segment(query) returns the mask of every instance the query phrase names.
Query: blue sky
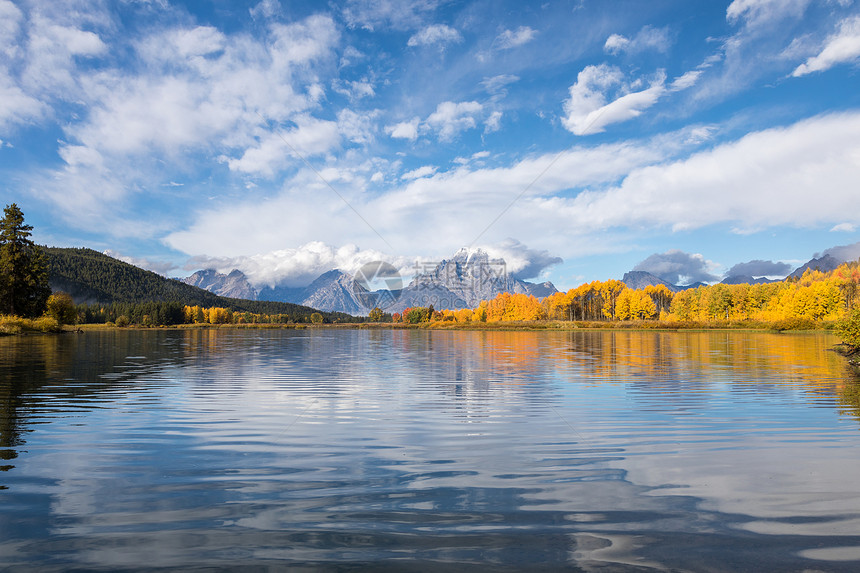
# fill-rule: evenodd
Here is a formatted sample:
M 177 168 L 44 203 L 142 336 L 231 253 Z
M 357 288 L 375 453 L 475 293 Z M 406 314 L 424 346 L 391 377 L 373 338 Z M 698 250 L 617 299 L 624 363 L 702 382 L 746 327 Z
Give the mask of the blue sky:
M 3 204 L 18 202 L 41 244 L 87 246 L 175 277 L 203 267 L 244 270 L 256 284 L 300 284 L 335 266 L 351 272 L 367 261 L 384 259 L 406 270 L 416 262 L 450 257 L 459 247 L 479 247 L 508 260 L 509 270 L 570 288 L 588 280 L 618 278 L 629 269 L 667 268 L 679 281 L 717 279 L 737 264 L 776 275 L 831 247 L 860 242 L 860 2 L 851 0 L 619 1 L 441 1 L 348 0 L 331 2 L 114 0 L 0 0 L 0 192 Z

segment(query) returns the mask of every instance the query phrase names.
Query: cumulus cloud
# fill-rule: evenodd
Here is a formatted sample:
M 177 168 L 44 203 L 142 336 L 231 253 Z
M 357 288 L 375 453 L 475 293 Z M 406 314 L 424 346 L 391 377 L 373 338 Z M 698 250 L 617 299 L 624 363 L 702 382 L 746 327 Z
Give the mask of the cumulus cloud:
M 391 137 L 397 139 L 407 139 L 414 142 L 418 137 L 419 131 L 420 118 L 416 117 L 408 121 L 385 127 L 385 132 Z
M 759 277 L 770 276 L 777 276 L 784 277 L 793 269 L 788 263 L 757 259 L 743 263 L 739 263 L 730 268 L 725 274 L 726 277 L 736 276 L 740 275 L 745 276 Z
M 714 282 L 720 279 L 710 271 L 715 266 L 711 261 L 707 261 L 701 254 L 693 254 L 677 250 L 670 250 L 664 253 L 655 253 L 636 265 L 632 270 L 648 272 L 672 284 L 679 285 L 691 284 L 699 282 Z
M 266 121 L 302 123 L 303 137 L 316 139 L 306 131 L 315 121 L 308 116 L 321 94 L 305 67 L 331 56 L 338 36 L 333 20 L 324 16 L 313 16 L 305 20 L 286 25 L 271 23 L 267 37 L 257 42 L 238 36 L 228 38 L 212 27 L 171 28 L 137 41 L 137 52 L 148 70 L 113 70 L 80 78 L 92 109 L 86 120 L 68 127 L 68 134 L 84 144 L 108 152 L 124 154 L 193 147 L 200 149 L 220 148 L 236 161 L 250 148 L 259 147 L 259 139 L 267 129 Z M 324 131 L 330 128 L 324 123 L 317 123 Z M 149 105 L 155 99 L 159 106 Z
M 293 160 L 325 153 L 337 145 L 341 139 L 338 123 L 314 118 L 310 116 L 295 117 L 296 128 L 285 132 L 269 133 L 263 135 L 255 146 L 248 147 L 240 158 L 222 157 L 232 171 L 256 175 L 273 176 L 275 172 Z M 355 136 L 357 134 L 349 129 L 357 126 L 348 124 L 344 127 L 350 135 Z M 348 121 L 349 117 L 342 118 Z
M 463 38 L 457 30 L 446 25 L 431 25 L 424 28 L 409 38 L 407 42 L 408 46 L 412 47 L 434 45 L 443 45 L 449 43 L 454 43 L 461 42 Z
M 839 64 L 857 61 L 860 56 L 860 15 L 842 21 L 837 33 L 829 37 L 820 53 L 810 58 L 804 63 L 800 65 L 792 72 L 792 76 L 797 77 L 827 70 Z
M 610 54 L 618 54 L 623 52 L 634 53 L 638 53 L 647 50 L 655 50 L 663 53 L 667 52 L 671 44 L 668 28 L 654 28 L 650 26 L 645 26 L 632 38 L 628 38 L 622 35 L 617 34 L 613 34 L 607 38 L 604 47 L 604 51 Z
M 334 80 L 332 86 L 334 91 L 343 95 L 354 101 L 366 97 L 374 97 L 376 94 L 373 84 L 366 80 L 356 81 L 342 81 Z
M 649 87 L 641 91 L 631 92 L 631 86 L 625 83 L 623 74 L 619 68 L 602 64 L 598 66 L 588 66 L 579 73 L 576 82 L 569 88 L 569 97 L 564 103 L 565 117 L 561 119 L 565 128 L 577 135 L 585 135 L 603 132 L 606 126 L 614 123 L 623 122 L 641 115 L 643 111 L 654 105 L 665 92 L 665 74 L 661 72 L 652 80 Z M 606 94 L 614 89 L 622 94 L 608 104 Z
M 477 123 L 476 116 L 483 112 L 483 106 L 476 101 L 462 102 L 456 103 L 449 101 L 438 104 L 436 110 L 426 119 L 426 124 L 438 133 L 439 140 L 450 141 L 461 132 L 476 127 Z
M 341 134 L 349 140 L 355 143 L 362 144 L 370 143 L 374 138 L 374 134 L 377 128 L 376 120 L 380 112 L 376 111 L 359 113 L 350 109 L 342 109 L 337 113 L 338 123 L 338 128 Z
M 486 134 L 495 132 L 501 130 L 501 121 L 503 116 L 502 112 L 498 111 L 494 111 L 487 119 L 484 124 L 485 126 L 484 133 Z
M 824 251 L 821 255 L 828 255 L 832 256 L 838 260 L 844 262 L 852 262 L 858 260 L 860 257 L 860 242 L 851 244 L 832 247 Z
M 452 169 L 412 180 L 400 180 L 396 163 L 357 165 L 353 179 L 336 183 L 337 190 L 374 228 L 369 227 L 309 170 L 304 169 L 283 182 L 281 191 L 266 201 L 253 197 L 230 204 L 201 209 L 184 229 L 167 235 L 166 242 L 172 247 L 188 254 L 219 253 L 234 255 L 279 249 L 283 245 L 303 244 L 310 235 L 331 245 L 358 242 L 380 248 L 386 247 L 376 234 L 376 230 L 401 252 L 430 253 L 443 257 L 476 240 L 477 230 L 491 224 L 505 204 L 519 196 L 517 203 L 486 234 L 491 243 L 511 234 L 509 229 L 516 228 L 520 241 L 549 248 L 554 240 L 565 253 L 585 251 L 595 247 L 589 240 L 580 244 L 570 236 L 590 232 L 596 222 L 582 225 L 579 217 L 573 217 L 564 204 L 543 203 L 539 198 L 555 201 L 554 195 L 564 190 L 585 186 L 600 187 L 610 184 L 634 168 L 666 159 L 661 143 L 649 140 L 640 144 L 625 143 L 600 145 L 593 148 L 573 148 L 560 157 L 558 153 L 530 156 L 511 165 L 490 168 L 483 163 L 486 153 L 476 153 L 467 165 L 456 163 Z M 382 170 L 385 180 L 402 182 L 380 194 L 368 194 L 363 183 Z
M 517 228 L 517 239 L 566 257 L 605 252 L 617 231 L 635 233 L 693 229 L 709 225 L 728 225 L 742 228 L 765 229 L 781 225 L 804 227 L 860 222 L 856 208 L 856 181 L 860 180 L 860 113 L 843 113 L 815 117 L 789 126 L 760 131 L 692 153 L 700 144 L 690 141 L 686 131 L 641 140 L 591 146 L 575 146 L 562 153 L 538 154 L 492 168 L 479 161 L 456 163 L 450 169 L 412 180 L 399 180 L 400 169 L 391 164 L 357 168 L 351 182 L 337 185 L 338 191 L 372 224 L 374 229 L 404 253 L 432 252 L 441 257 L 475 241 L 476 230 L 488 227 L 487 242 L 499 241 Z M 356 241 L 382 249 L 380 239 L 313 174 L 303 170 L 283 183 L 283 189 L 264 203 L 253 197 L 227 206 L 200 210 L 185 230 L 167 235 L 168 245 L 187 253 L 247 253 L 304 243 L 309 235 L 335 245 Z M 386 180 L 401 182 L 380 194 L 367 194 L 362 183 L 381 170 Z M 513 207 L 502 214 L 502 209 L 516 198 Z
M 336 268 L 347 274 L 353 274 L 365 264 L 376 261 L 385 261 L 399 269 L 404 274 L 413 266 L 414 260 L 403 257 L 394 257 L 382 252 L 370 249 L 362 249 L 352 243 L 337 247 L 316 241 L 307 243 L 295 248 L 282 249 L 250 256 L 220 257 L 196 256 L 186 261 L 185 270 L 192 271 L 211 268 L 225 274 L 235 269 L 242 271 L 255 288 L 280 286 L 297 287 L 307 286 L 321 274 Z
M 482 248 L 492 258 L 505 260 L 507 272 L 514 277 L 524 280 L 532 279 L 538 277 L 550 267 L 562 263 L 564 259 L 553 255 L 547 250 L 533 249 L 513 238 L 508 238 L 500 243 L 483 247 Z
M 495 38 L 494 45 L 497 49 L 504 50 L 515 48 L 525 44 L 533 40 L 537 36 L 537 31 L 527 26 L 521 26 L 514 30 L 505 30 Z

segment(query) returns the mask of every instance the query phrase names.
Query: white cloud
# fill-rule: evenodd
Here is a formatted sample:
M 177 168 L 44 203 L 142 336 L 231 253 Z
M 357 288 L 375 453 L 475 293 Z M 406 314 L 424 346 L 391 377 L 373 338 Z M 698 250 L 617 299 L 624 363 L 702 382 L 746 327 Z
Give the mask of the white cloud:
M 829 230 L 832 232 L 847 232 L 852 233 L 856 231 L 857 225 L 849 223 L 841 223 L 834 226 Z
M 756 27 L 769 24 L 787 17 L 796 18 L 802 15 L 811 0 L 735 0 L 727 7 L 726 18 L 731 23 L 737 23 L 743 21 L 747 26 Z
M 490 157 L 491 153 L 488 151 L 481 151 L 474 153 L 468 157 L 458 157 L 453 160 L 453 162 L 459 165 L 465 165 L 470 163 L 474 161 L 478 161 Z
M 253 198 L 226 206 L 199 210 L 187 229 L 169 234 L 166 241 L 172 247 L 189 254 L 218 253 L 237 255 L 279 249 L 286 245 L 302 244 L 309 235 L 330 244 L 356 242 L 378 248 L 389 248 L 377 236 L 376 231 L 402 253 L 420 253 L 443 257 L 476 240 L 476 235 L 499 215 L 502 207 L 530 189 L 483 238 L 487 241 L 500 240 L 516 231 L 519 239 L 537 246 L 554 240 L 568 252 L 595 248 L 595 242 L 572 243 L 570 237 L 581 234 L 576 225 L 562 218 L 554 208 L 545 208 L 537 199 L 581 187 L 597 187 L 610 184 L 636 167 L 660 161 L 666 156 L 662 143 L 650 140 L 639 145 L 629 144 L 602 145 L 592 149 L 576 147 L 559 157 L 557 153 L 529 157 L 507 167 L 487 168 L 480 162 L 411 180 L 382 194 L 366 194 L 361 176 L 336 185 L 338 192 L 371 225 L 372 229 L 307 169 L 283 182 L 282 190 L 275 196 L 263 201 Z M 369 167 L 364 173 L 369 177 L 381 170 Z M 488 157 L 484 151 L 472 156 L 476 160 Z
M 633 271 L 642 271 L 650 273 L 672 284 L 683 285 L 701 282 L 709 283 L 720 280 L 713 272 L 716 266 L 713 262 L 705 259 L 703 255 L 697 253 L 693 254 L 674 249 L 663 253 L 654 253 L 634 266 Z
M 726 16 L 728 23 L 737 26 L 736 32 L 725 38 L 712 39 L 718 46 L 715 52 L 703 60 L 700 70 L 708 70 L 697 83 L 697 88 L 690 98 L 699 106 L 720 102 L 754 85 L 771 82 L 774 77 L 791 73 L 786 68 L 789 53 L 795 51 L 808 41 L 809 34 L 799 36 L 798 31 L 802 28 L 813 33 L 824 20 L 803 17 L 812 0 L 734 0 L 727 9 Z
M 498 49 L 503 50 L 510 49 L 521 46 L 533 40 L 537 36 L 537 31 L 527 26 L 521 26 L 514 30 L 505 30 L 494 39 L 494 46 Z
M 338 121 L 338 127 L 341 134 L 350 141 L 360 144 L 370 143 L 374 139 L 374 135 L 377 129 L 376 119 L 379 115 L 379 111 L 365 111 L 360 113 L 349 109 L 342 109 L 337 113 Z
M 625 121 L 639 116 L 646 109 L 654 105 L 665 92 L 665 74 L 660 74 L 652 80 L 649 88 L 636 92 L 629 92 L 630 86 L 625 84 L 622 72 L 616 67 L 604 64 L 597 66 L 588 66 L 579 73 L 575 84 L 570 87 L 569 92 L 570 97 L 564 103 L 565 116 L 562 121 L 565 128 L 577 135 L 585 135 L 603 132 L 607 125 Z M 607 104 L 606 95 L 612 88 L 620 88 L 621 95 Z
M 423 166 L 405 173 L 401 177 L 402 180 L 412 180 L 421 178 L 426 177 L 432 175 L 437 171 L 437 167 L 433 166 Z
M 438 104 L 436 110 L 426 119 L 426 124 L 437 132 L 440 140 L 449 142 L 461 132 L 473 128 L 477 125 L 476 115 L 480 114 L 483 110 L 483 106 L 476 101 L 462 102 L 457 103 L 449 101 Z
M 548 250 L 533 249 L 513 238 L 508 238 L 499 243 L 481 247 L 488 254 L 491 259 L 503 259 L 506 264 L 506 272 L 515 277 L 525 280 L 532 279 L 539 276 L 549 267 L 563 262 L 562 258 L 552 255 Z
M 696 83 L 703 72 L 702 70 L 692 70 L 673 80 L 669 88 L 670 91 L 679 91 L 687 89 L 691 87 Z
M 442 45 L 453 42 L 454 43 L 461 42 L 463 38 L 457 30 L 446 25 L 431 25 L 424 28 L 409 38 L 407 45 L 411 47 L 434 45 Z
M 483 79 L 481 83 L 482 87 L 489 93 L 493 95 L 505 95 L 507 86 L 520 80 L 518 76 L 510 74 L 503 74 Z
M 408 30 L 420 27 L 424 21 L 440 4 L 442 0 L 347 0 L 342 10 L 344 18 L 350 27 L 358 27 L 372 31 L 390 28 L 397 30 Z
M 846 219 L 846 214 L 855 213 L 856 181 L 860 179 L 860 113 L 819 116 L 788 127 L 761 131 L 678 160 L 669 160 L 683 138 L 671 136 L 629 144 L 570 149 L 551 164 L 556 154 L 531 157 L 507 167 L 493 168 L 463 166 L 410 181 L 383 195 L 367 197 L 349 187 L 338 188 L 375 229 L 404 252 L 435 252 L 442 256 L 474 241 L 477 230 L 491 224 L 488 238 L 515 229 L 519 239 L 568 257 L 595 251 L 606 239 L 608 229 L 693 229 L 718 223 L 763 229 L 783 225 L 807 227 L 840 224 L 860 225 L 860 217 Z M 310 232 L 335 245 L 357 237 L 363 242 L 379 240 L 338 198 L 311 193 L 307 198 L 286 190 L 314 187 L 308 177 L 286 182 L 284 194 L 266 205 L 247 204 L 199 215 L 199 221 L 184 232 L 171 235 L 170 244 L 186 252 L 226 252 L 275 243 L 294 244 Z M 285 213 L 292 213 L 290 226 L 276 225 Z M 519 197 L 512 207 L 494 224 L 503 207 Z M 351 223 L 331 225 L 332 219 Z
M 627 52 L 638 53 L 647 50 L 655 50 L 663 53 L 667 52 L 671 44 L 668 28 L 654 28 L 650 26 L 645 26 L 631 39 L 618 34 L 613 34 L 608 37 L 604 45 L 604 51 L 610 54 L 618 54 L 622 52 Z
M 248 256 L 224 257 L 214 257 L 200 256 L 191 258 L 186 265 L 188 271 L 212 268 L 222 273 L 228 273 L 235 269 L 242 271 L 248 278 L 249 282 L 257 288 L 277 285 L 299 287 L 306 286 L 323 273 L 334 269 L 338 269 L 348 274 L 354 274 L 365 264 L 377 261 L 386 261 L 404 272 L 411 267 L 414 259 L 394 256 L 372 249 L 361 249 L 353 244 L 346 244 L 340 247 L 335 247 L 318 241 L 303 244 L 297 248 L 279 249 L 264 253 Z
M 797 77 L 827 70 L 838 64 L 853 62 L 860 58 L 860 15 L 841 21 L 838 32 L 828 38 L 824 47 L 816 56 L 811 57 L 804 63 L 800 65 L 793 71 L 792 76 Z
M 757 259 L 750 261 L 736 264 L 723 274 L 726 278 L 739 275 L 744 276 L 761 277 L 765 276 L 770 277 L 784 277 L 792 271 L 792 266 L 785 262 L 777 262 L 766 260 Z
M 618 34 L 612 34 L 607 39 L 604 45 L 604 51 L 611 54 L 615 54 L 627 50 L 631 43 L 630 39 Z
M 485 122 L 485 126 L 484 133 L 492 133 L 501 130 L 501 120 L 503 116 L 502 112 L 498 111 L 494 111 L 490 115 Z
M 820 256 L 829 255 L 840 261 L 849 262 L 857 261 L 860 257 L 860 241 L 852 244 L 835 246 L 827 249 Z
M 398 139 L 406 139 L 414 141 L 418 138 L 418 130 L 420 122 L 420 118 L 416 117 L 411 120 L 406 122 L 402 122 L 385 128 L 385 131 L 390 137 Z
M 281 13 L 281 6 L 278 0 L 263 0 L 249 10 L 249 12 L 253 18 L 272 18 Z
M 0 133 L 7 133 L 14 126 L 44 117 L 48 112 L 48 106 L 37 98 L 33 97 L 25 92 L 0 70 Z
M 834 222 L 857 224 L 860 219 L 846 221 L 846 213 L 855 212 L 856 181 L 860 179 L 860 112 L 816 117 L 785 128 L 777 128 L 751 133 L 737 141 L 723 144 L 680 161 L 649 166 L 633 170 L 620 185 L 601 192 L 589 191 L 581 193 L 574 199 L 554 206 L 571 218 L 571 224 L 592 228 L 639 225 L 668 226 L 676 230 L 693 229 L 716 223 L 734 223 L 747 228 L 759 229 L 782 225 L 806 227 L 830 224 Z
M 276 171 L 292 161 L 301 160 L 297 155 L 306 158 L 328 152 L 340 143 L 340 135 L 337 123 L 302 115 L 293 121 L 298 125 L 295 129 L 264 134 L 257 145 L 246 149 L 240 158 L 223 157 L 231 170 L 249 174 L 273 176 Z

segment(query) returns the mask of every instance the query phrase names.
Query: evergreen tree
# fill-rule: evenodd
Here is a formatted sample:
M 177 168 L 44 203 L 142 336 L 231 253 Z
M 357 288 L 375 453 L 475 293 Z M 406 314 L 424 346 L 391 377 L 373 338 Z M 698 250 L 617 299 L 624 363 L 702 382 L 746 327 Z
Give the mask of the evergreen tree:
M 39 316 L 45 310 L 47 300 L 51 292 L 48 282 L 47 262 L 43 250 L 29 239 L 33 227 L 24 223 L 24 215 L 15 203 L 4 208 L 5 217 L 0 221 L 0 312 L 27 317 Z

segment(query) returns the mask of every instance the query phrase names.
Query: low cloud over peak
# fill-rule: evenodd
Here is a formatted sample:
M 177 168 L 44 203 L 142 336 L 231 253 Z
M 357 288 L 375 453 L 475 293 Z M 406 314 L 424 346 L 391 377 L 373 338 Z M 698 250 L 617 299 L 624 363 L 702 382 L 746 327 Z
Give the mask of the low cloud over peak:
M 757 260 L 741 263 L 739 263 L 730 268 L 725 274 L 726 277 L 739 276 L 751 276 L 756 278 L 766 276 L 786 276 L 793 268 L 787 263 L 762 260 Z
M 820 256 L 830 255 L 842 262 L 852 262 L 860 258 L 860 242 L 847 245 L 835 246 L 825 250 Z M 819 256 L 817 253 L 816 258 Z
M 654 253 L 636 265 L 632 270 L 648 272 L 672 284 L 679 285 L 701 282 L 709 283 L 720 280 L 710 271 L 714 264 L 706 259 L 700 254 L 693 254 L 677 250 L 670 250 L 664 253 Z

